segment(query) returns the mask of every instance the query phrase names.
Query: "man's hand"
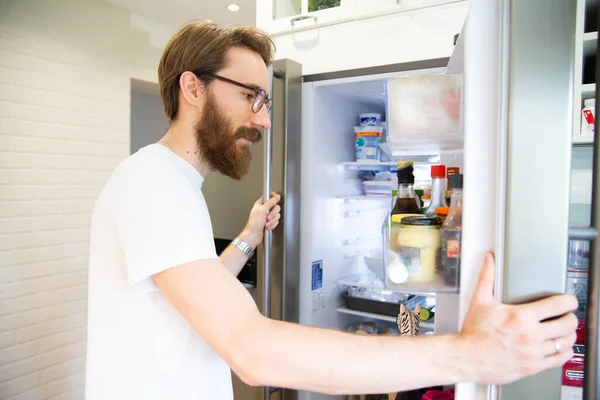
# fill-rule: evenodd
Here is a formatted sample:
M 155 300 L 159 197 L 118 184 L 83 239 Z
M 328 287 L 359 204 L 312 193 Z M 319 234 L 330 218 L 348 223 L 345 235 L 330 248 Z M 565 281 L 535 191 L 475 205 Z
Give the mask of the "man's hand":
M 576 339 L 577 318 L 570 312 L 578 308 L 577 298 L 570 295 L 559 295 L 523 305 L 513 305 L 503 304 L 493 297 L 494 277 L 494 258 L 489 252 L 486 256 L 483 269 L 460 335 L 472 350 L 472 361 L 477 375 L 472 377 L 478 382 L 492 384 L 505 384 L 550 368 L 561 366 L 571 358 L 573 353 L 572 347 Z M 560 348 L 560 352 L 556 352 L 555 344 Z
M 263 233 L 265 228 L 271 231 L 276 228 L 279 223 L 281 207 L 278 204 L 281 198 L 279 194 L 273 193 L 271 198 L 265 203 L 263 203 L 263 196 L 255 202 L 250 214 L 249 219 L 243 231 L 239 237 L 249 245 L 254 248 L 261 244 L 263 239 Z

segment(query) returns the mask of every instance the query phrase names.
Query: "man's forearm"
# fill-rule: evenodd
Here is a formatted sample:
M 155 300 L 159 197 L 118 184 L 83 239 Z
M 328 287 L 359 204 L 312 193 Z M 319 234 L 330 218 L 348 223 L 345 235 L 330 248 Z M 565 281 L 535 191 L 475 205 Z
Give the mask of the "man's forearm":
M 238 275 L 248 260 L 248 258 L 245 253 L 244 253 L 236 247 L 231 244 L 221 253 L 220 258 L 221 261 L 234 276 Z M 252 235 L 246 232 L 242 232 L 238 237 L 243 241 L 253 248 L 255 248 L 258 244 L 258 240 Z
M 247 256 L 233 245 L 229 245 L 221 254 L 219 258 L 221 261 L 234 276 L 237 276 L 241 270 L 248 260 Z
M 289 388 L 333 394 L 371 394 L 395 392 L 430 386 L 451 384 L 476 378 L 472 363 L 468 362 L 469 345 L 457 335 L 425 336 L 413 338 L 356 335 L 332 330 L 327 330 L 263 319 L 261 323 L 262 327 L 248 332 L 252 336 L 244 339 L 250 350 L 248 369 L 252 380 L 260 385 Z

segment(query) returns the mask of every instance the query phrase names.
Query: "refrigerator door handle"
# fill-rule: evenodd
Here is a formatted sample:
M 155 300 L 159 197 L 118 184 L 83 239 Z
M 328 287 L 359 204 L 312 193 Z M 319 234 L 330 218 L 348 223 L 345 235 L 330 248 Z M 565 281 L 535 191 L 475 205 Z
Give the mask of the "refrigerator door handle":
M 262 290 L 262 309 L 264 317 L 271 318 L 271 297 L 272 275 L 272 232 L 265 228 L 264 233 L 262 246 L 263 250 L 263 259 Z M 269 115 L 271 123 L 271 127 L 265 132 L 263 145 L 264 151 L 263 176 L 263 203 L 270 199 L 272 191 L 272 175 L 273 153 L 273 139 L 272 130 L 273 122 L 273 109 L 271 109 Z M 272 67 L 269 67 L 269 93 L 273 93 L 274 79 L 283 77 L 283 72 Z M 268 400 L 272 392 L 270 387 L 263 387 L 263 400 Z
M 271 315 L 271 284 L 272 262 L 272 232 L 265 228 L 264 233 L 262 246 L 264 255 L 262 295 L 262 307 L 263 313 L 268 319 Z M 265 139 L 263 143 L 264 152 L 263 175 L 263 203 L 270 199 L 272 191 L 272 175 L 273 153 L 273 137 L 272 133 L 273 119 L 273 108 L 269 113 L 271 125 L 265 134 Z M 272 93 L 274 85 L 273 79 L 279 79 L 283 77 L 283 72 L 269 67 L 269 73 L 270 77 L 269 84 L 269 93 Z
M 596 119 L 595 124 L 595 136 L 593 144 L 592 194 L 591 213 L 591 228 L 586 230 L 588 234 L 584 236 L 591 241 L 591 246 L 589 270 L 587 320 L 585 344 L 586 350 L 584 369 L 584 386 L 583 399 L 588 400 L 600 399 L 600 370 L 599 366 L 600 358 L 600 315 L 600 239 L 597 234 L 600 230 L 600 141 L 597 134 L 599 125 Z M 600 92 L 597 86 L 595 94 L 596 103 L 600 100 Z M 596 63 L 596 74 L 600 73 L 600 64 Z M 600 52 L 600 43 L 597 44 L 596 57 Z M 600 21 L 600 14 L 597 19 Z

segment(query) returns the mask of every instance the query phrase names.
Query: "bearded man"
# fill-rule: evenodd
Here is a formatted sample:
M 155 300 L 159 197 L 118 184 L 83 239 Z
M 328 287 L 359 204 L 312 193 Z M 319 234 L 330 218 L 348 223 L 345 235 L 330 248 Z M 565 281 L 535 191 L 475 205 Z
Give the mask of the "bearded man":
M 268 93 L 268 68 L 273 58 L 274 45 L 268 36 L 252 27 L 222 29 L 210 23 L 192 23 L 181 28 L 168 43 L 157 70 L 164 109 L 172 123 L 163 138 L 127 158 L 114 170 L 94 206 L 91 227 L 86 388 L 86 400 L 232 400 L 231 369 L 247 384 L 338 394 L 385 393 L 460 382 L 505 383 L 564 363 L 571 358 L 577 320 L 570 312 L 578 307 L 574 296 L 555 296 L 531 304 L 505 305 L 493 299 L 494 263 L 489 254 L 468 314 L 460 333 L 419 338 L 369 337 L 271 320 L 261 315 L 252 298 L 236 277 L 262 239 L 264 229 L 275 229 L 280 219 L 279 195 L 255 203 L 245 228 L 219 258 L 216 253 L 210 218 L 201 188 L 205 176 L 214 171 L 239 180 L 249 171 L 252 144 L 261 139 L 261 131 L 270 127 L 269 112 L 272 102 Z

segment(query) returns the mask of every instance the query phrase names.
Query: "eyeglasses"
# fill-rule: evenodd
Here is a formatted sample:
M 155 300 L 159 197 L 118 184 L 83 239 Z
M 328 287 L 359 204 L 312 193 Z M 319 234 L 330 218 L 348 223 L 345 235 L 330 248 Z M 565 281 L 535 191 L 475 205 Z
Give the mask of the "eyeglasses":
M 272 107 L 272 98 L 268 98 L 265 90 L 260 88 L 249 86 L 239 82 L 215 74 L 207 73 L 203 73 L 191 71 L 199 77 L 204 76 L 211 77 L 218 80 L 241 87 L 254 92 L 254 101 L 252 105 L 252 110 L 254 113 L 258 113 L 264 104 L 267 108 L 267 111 L 270 112 Z

